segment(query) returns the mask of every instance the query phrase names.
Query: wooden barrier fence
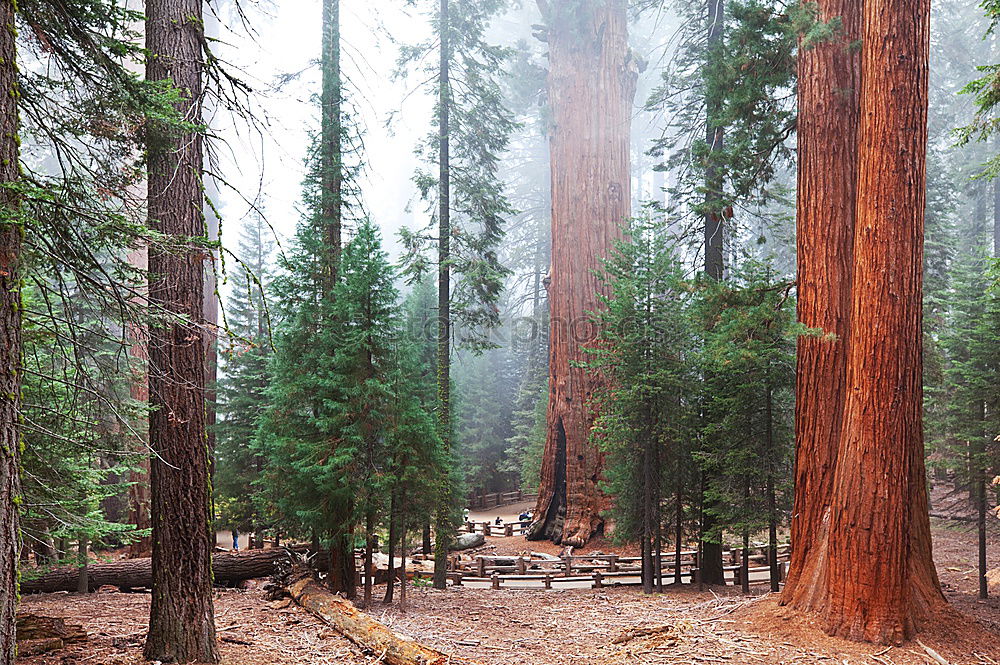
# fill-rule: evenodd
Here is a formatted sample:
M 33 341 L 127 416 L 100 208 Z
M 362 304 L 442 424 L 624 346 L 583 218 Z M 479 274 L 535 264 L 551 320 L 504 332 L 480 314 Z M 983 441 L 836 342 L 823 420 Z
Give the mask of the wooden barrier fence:
M 537 491 L 527 491 L 519 489 L 507 492 L 473 495 L 469 497 L 469 510 L 487 510 L 496 507 L 507 505 L 524 501 L 536 501 L 538 496 Z

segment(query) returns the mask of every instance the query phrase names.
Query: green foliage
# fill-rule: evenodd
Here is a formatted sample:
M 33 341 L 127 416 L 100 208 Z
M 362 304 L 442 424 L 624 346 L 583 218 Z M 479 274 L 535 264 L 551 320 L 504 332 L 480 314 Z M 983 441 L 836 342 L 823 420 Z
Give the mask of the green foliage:
M 402 315 L 394 282 L 396 275 L 382 248 L 375 225 L 362 219 L 355 236 L 343 249 L 339 279 L 330 298 L 322 297 L 322 285 L 308 279 L 313 261 L 304 262 L 305 280 L 292 273 L 282 280 L 284 290 L 294 285 L 317 290 L 300 292 L 283 305 L 284 317 L 275 332 L 276 350 L 272 360 L 267 404 L 255 448 L 266 460 L 266 468 L 256 486 L 266 490 L 279 518 L 292 533 L 349 534 L 369 511 L 384 517 L 389 492 L 405 492 L 411 514 L 427 501 L 428 485 L 440 463 L 437 436 L 423 400 L 428 386 L 420 384 L 417 349 L 403 332 Z M 299 227 L 302 237 L 292 255 L 307 253 L 310 225 Z
M 603 299 L 607 308 L 596 314 L 600 332 L 589 365 L 608 376 L 608 387 L 594 398 L 599 414 L 591 437 L 608 454 L 604 488 L 615 500 L 609 516 L 615 520 L 615 536 L 622 540 L 639 540 L 649 544 L 662 522 L 661 507 L 663 497 L 687 496 L 690 491 L 692 447 L 697 438 L 697 371 L 696 358 L 697 338 L 691 315 L 693 291 L 684 279 L 681 266 L 659 222 L 639 220 L 630 222 L 625 229 L 625 237 L 605 263 L 602 278 L 608 286 L 610 295 Z
M 753 534 L 780 520 L 779 510 L 790 506 L 795 356 L 795 337 L 806 332 L 795 320 L 793 283 L 778 279 L 767 263 L 747 262 L 730 279 L 720 282 L 706 280 L 698 306 L 705 336 L 701 352 L 701 364 L 704 380 L 702 448 L 696 454 L 707 481 L 708 504 L 726 530 Z
M 237 253 L 242 261 L 231 276 L 233 290 L 227 305 L 227 336 L 220 341 L 219 359 L 222 377 L 217 385 L 216 465 L 213 486 L 222 527 L 236 528 L 246 532 L 257 532 L 274 520 L 263 493 L 255 484 L 263 473 L 264 458 L 251 450 L 261 416 L 266 405 L 272 342 L 270 332 L 268 288 L 273 267 L 274 242 L 269 237 L 270 230 L 258 213 L 244 224 Z
M 449 116 L 448 136 L 450 145 L 449 178 L 451 189 L 451 254 L 449 262 L 456 280 L 450 297 L 458 341 L 477 351 L 491 347 L 487 331 L 500 325 L 498 303 L 509 270 L 498 260 L 498 248 L 504 237 L 507 218 L 514 212 L 506 196 L 499 172 L 502 158 L 517 125 L 506 105 L 500 78 L 511 51 L 488 43 L 485 35 L 490 22 L 506 4 L 503 0 L 450 0 L 448 28 L 449 58 L 449 85 L 443 93 Z M 414 179 L 432 211 L 430 226 L 422 232 L 403 230 L 402 238 L 407 251 L 405 275 L 411 280 L 419 279 L 435 264 L 428 255 L 437 249 L 437 173 L 421 170 Z M 439 85 L 440 74 L 436 60 L 424 57 L 439 46 L 440 34 L 433 41 L 403 48 L 399 65 L 401 71 L 423 59 L 422 73 Z M 417 153 L 426 163 L 437 166 L 439 157 L 439 136 L 436 128 L 422 143 Z M 440 98 L 434 110 L 439 123 L 442 110 Z M 436 8 L 431 17 L 436 27 L 441 25 Z

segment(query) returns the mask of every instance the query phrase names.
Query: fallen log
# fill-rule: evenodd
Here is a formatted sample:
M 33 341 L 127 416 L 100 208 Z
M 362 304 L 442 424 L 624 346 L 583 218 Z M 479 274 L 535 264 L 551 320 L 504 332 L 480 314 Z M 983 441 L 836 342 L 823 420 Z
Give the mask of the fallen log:
M 345 637 L 363 649 L 379 656 L 391 665 L 444 665 L 463 662 L 423 645 L 410 638 L 394 632 L 365 613 L 356 609 L 350 601 L 332 593 L 314 580 L 311 571 L 298 565 L 292 573 L 287 589 L 289 594 L 298 604 L 324 621 Z
M 35 641 L 47 639 L 58 639 L 68 644 L 87 641 L 88 636 L 82 625 L 76 624 L 67 624 L 63 618 L 42 616 L 28 613 L 17 613 L 15 631 L 17 641 Z
M 245 580 L 268 577 L 274 573 L 276 561 L 289 559 L 287 551 L 281 547 L 236 553 L 221 553 L 213 555 L 213 575 L 216 583 L 236 584 Z M 88 586 L 90 592 L 106 585 L 127 589 L 148 588 L 152 585 L 151 558 L 137 558 L 104 563 L 90 563 L 87 568 Z M 54 568 L 33 578 L 29 571 L 20 582 L 21 593 L 48 593 L 60 591 L 76 591 L 80 569 L 74 566 Z
M 65 645 L 64 641 L 59 638 L 40 638 L 42 639 L 22 640 L 17 640 L 16 645 L 18 658 L 39 655 L 63 649 Z

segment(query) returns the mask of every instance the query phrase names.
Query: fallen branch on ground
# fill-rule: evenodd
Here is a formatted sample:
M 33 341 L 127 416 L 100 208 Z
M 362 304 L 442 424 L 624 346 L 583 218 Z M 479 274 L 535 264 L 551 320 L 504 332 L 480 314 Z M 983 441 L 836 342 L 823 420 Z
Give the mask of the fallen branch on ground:
M 423 645 L 410 638 L 396 633 L 358 609 L 350 602 L 326 589 L 314 580 L 311 571 L 298 565 L 293 571 L 287 589 L 290 596 L 301 606 L 323 620 L 341 634 L 360 647 L 372 653 L 379 654 L 391 665 L 440 665 L 456 664 L 463 662 Z

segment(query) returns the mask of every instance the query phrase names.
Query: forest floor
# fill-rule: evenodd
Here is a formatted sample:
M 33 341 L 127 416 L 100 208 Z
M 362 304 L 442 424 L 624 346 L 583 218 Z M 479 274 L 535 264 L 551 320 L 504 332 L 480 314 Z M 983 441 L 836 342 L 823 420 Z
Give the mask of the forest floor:
M 419 586 L 408 589 L 407 612 L 377 604 L 370 613 L 396 630 L 454 656 L 487 665 L 625 665 L 661 663 L 665 665 L 794 665 L 806 664 L 855 665 L 940 665 L 915 642 L 888 650 L 826 637 L 812 620 L 779 607 L 774 596 L 757 587 L 758 597 L 746 598 L 730 587 L 701 591 L 688 587 L 667 589 L 664 593 L 646 597 L 635 587 L 554 591 L 483 590 L 462 588 L 442 592 Z M 267 602 L 257 581 L 247 590 L 218 590 L 215 600 L 221 651 L 226 665 L 356 664 L 376 662 L 313 617 L 287 601 Z M 976 597 L 974 524 L 937 519 L 933 521 L 935 557 L 942 584 L 951 605 L 966 616 L 949 619 L 919 639 L 954 665 L 995 665 L 1000 662 L 1000 597 L 980 602 Z M 91 635 L 91 641 L 53 654 L 18 660 L 19 665 L 139 665 L 150 594 L 103 591 L 88 595 L 60 593 L 25 597 L 22 609 L 83 624 Z M 489 539 L 499 553 L 551 548 L 517 537 Z M 1000 533 L 991 533 L 990 568 L 1000 568 Z M 585 551 L 624 551 L 605 542 L 596 542 Z M 628 631 L 657 627 L 655 635 L 635 636 Z

